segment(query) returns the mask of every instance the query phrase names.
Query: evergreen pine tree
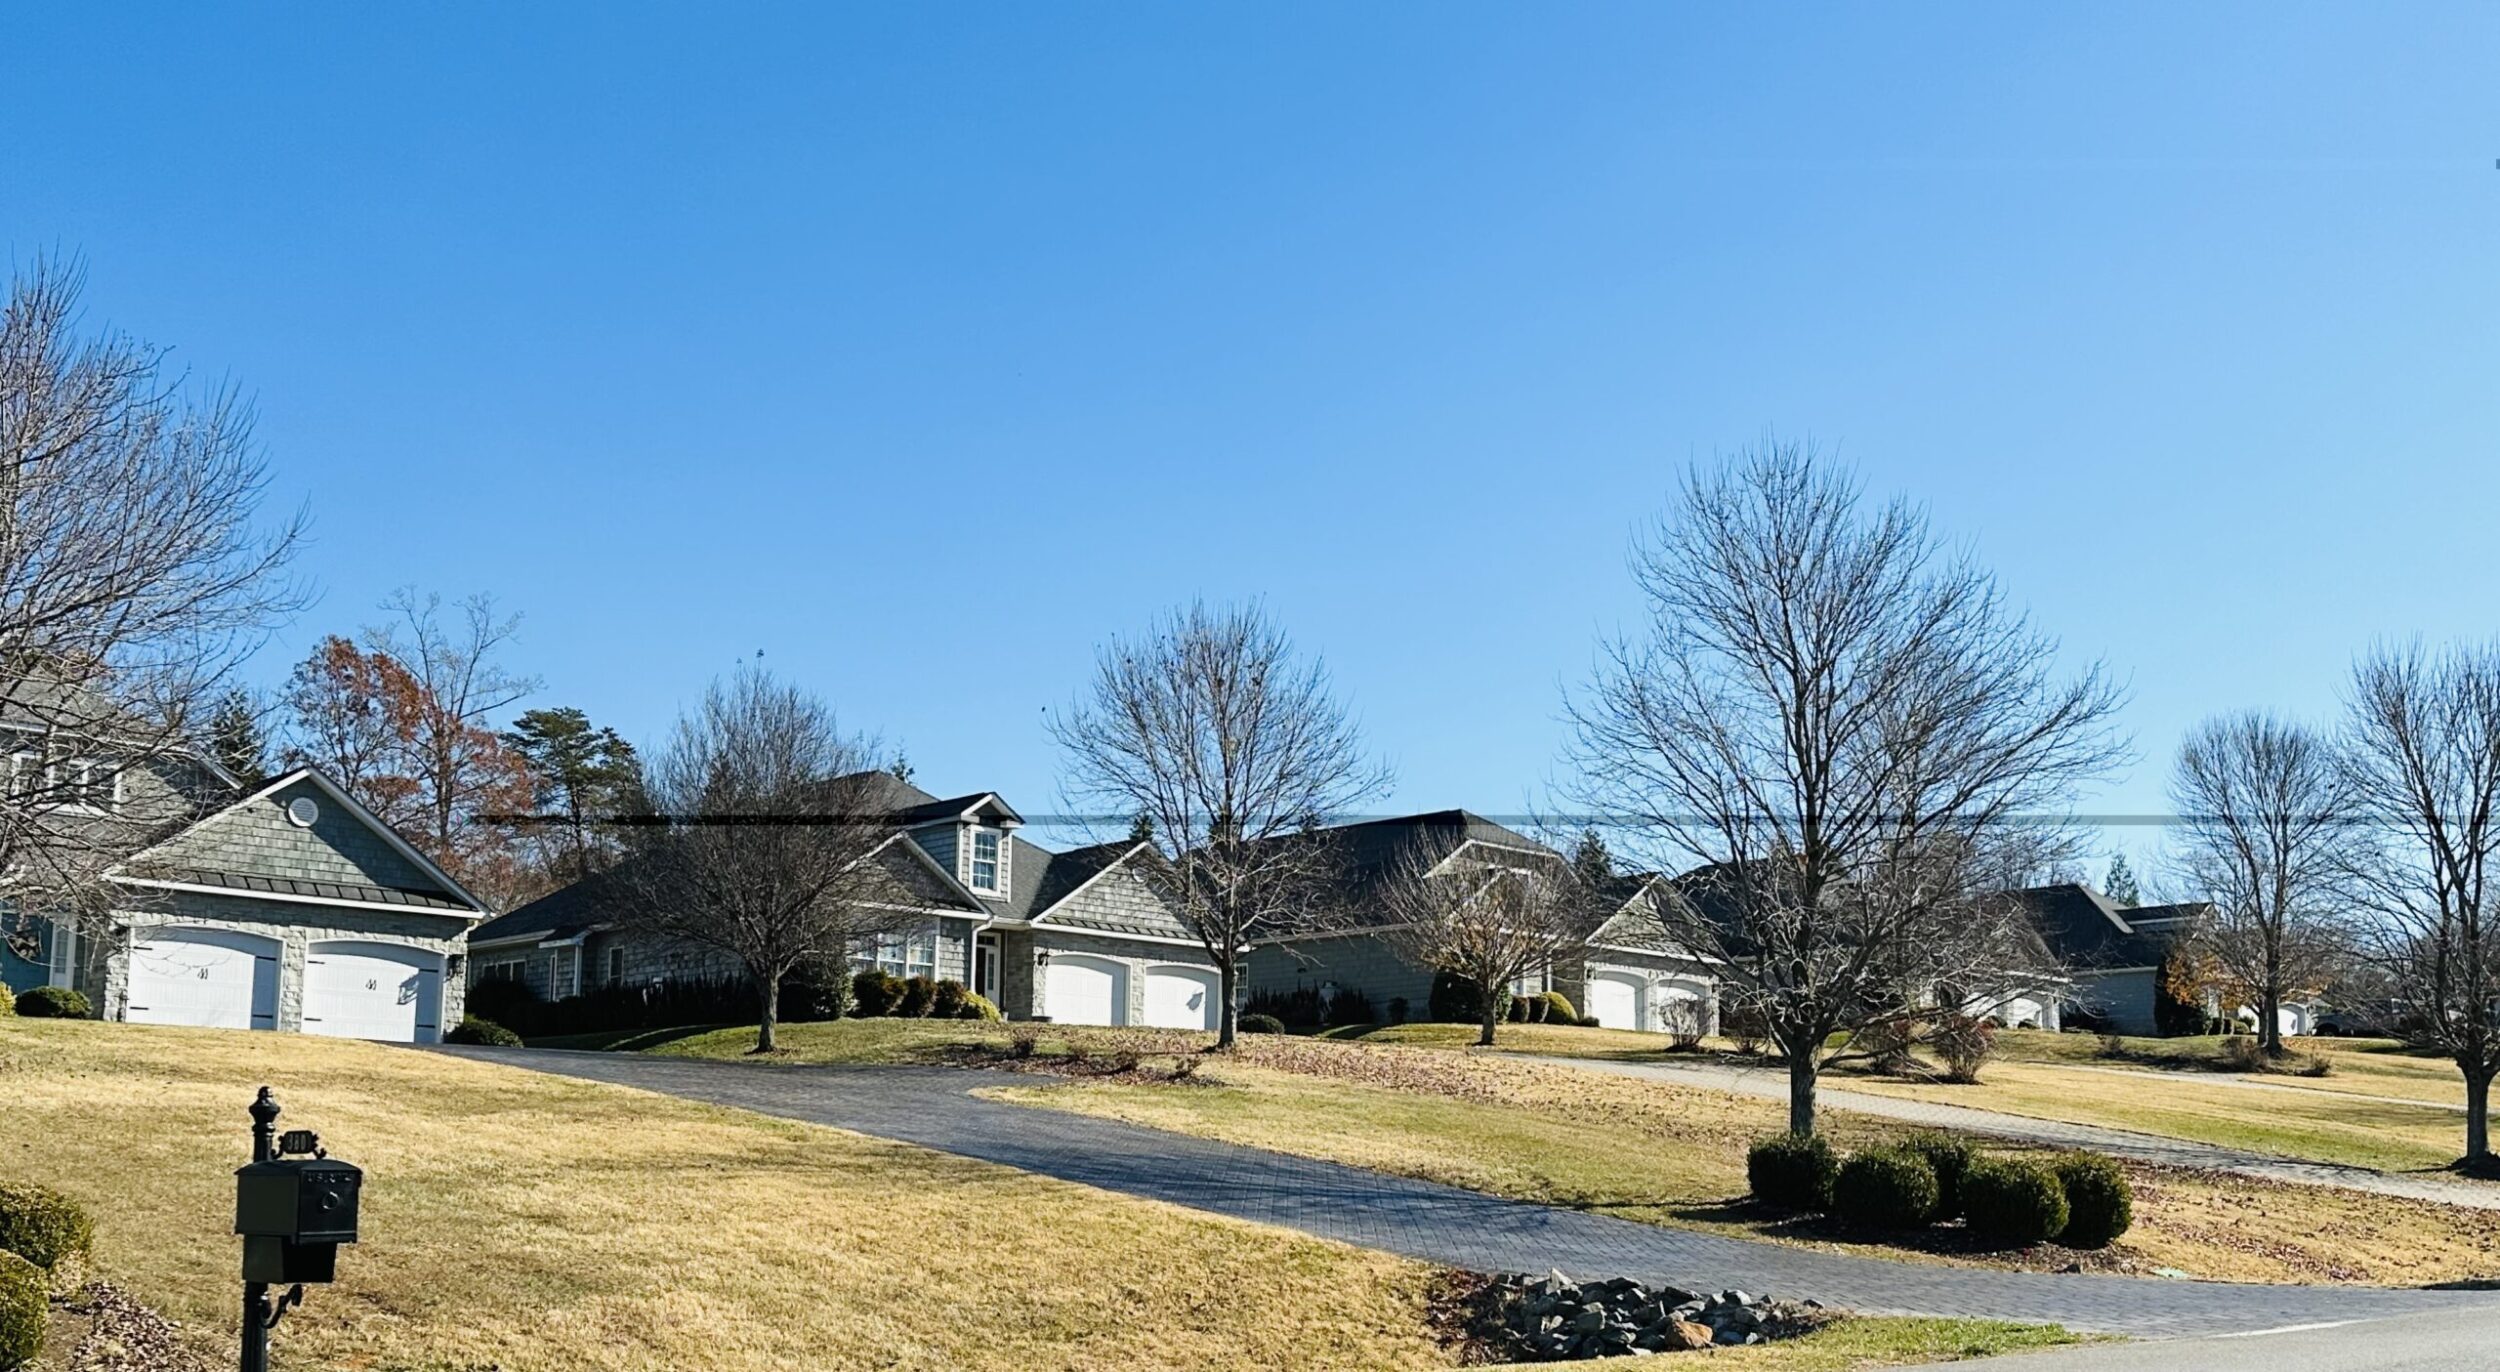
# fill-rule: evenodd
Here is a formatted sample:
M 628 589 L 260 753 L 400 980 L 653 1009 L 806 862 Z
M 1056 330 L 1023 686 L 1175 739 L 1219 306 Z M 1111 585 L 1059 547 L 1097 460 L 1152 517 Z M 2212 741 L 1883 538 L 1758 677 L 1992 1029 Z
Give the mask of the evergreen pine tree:
M 2107 870 L 2103 888 L 2105 894 L 2122 907 L 2132 908 L 2140 904 L 2141 896 L 2138 884 L 2125 855 L 2120 853 L 2113 856 Z
M 1594 826 L 1584 827 L 1576 842 L 1570 859 L 1575 874 L 1583 884 L 1595 889 L 1611 881 L 1615 874 L 1612 856 L 1602 836 Z
M 524 712 L 504 740 L 523 760 L 529 772 L 539 813 L 554 818 L 562 841 L 558 877 L 575 881 L 600 868 L 607 856 L 607 846 L 594 833 L 601 821 L 630 807 L 638 784 L 637 758 L 631 745 L 611 728 L 593 726 L 581 709 L 564 707 Z
M 209 716 L 207 745 L 210 758 L 233 775 L 242 788 L 248 791 L 260 786 L 269 776 L 268 746 L 256 703 L 248 691 L 237 685 L 220 698 Z

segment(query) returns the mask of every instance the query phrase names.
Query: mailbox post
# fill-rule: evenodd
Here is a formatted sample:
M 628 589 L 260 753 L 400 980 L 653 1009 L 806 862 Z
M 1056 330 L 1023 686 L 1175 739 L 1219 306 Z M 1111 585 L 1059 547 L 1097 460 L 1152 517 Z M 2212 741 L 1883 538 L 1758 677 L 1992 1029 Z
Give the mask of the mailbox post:
M 275 1127 L 281 1109 L 266 1085 L 248 1109 L 253 1122 L 253 1162 L 238 1170 L 235 1232 L 243 1237 L 243 1320 L 240 1365 L 243 1372 L 268 1372 L 268 1335 L 287 1310 L 302 1304 L 305 1284 L 334 1281 L 337 1245 L 356 1242 L 362 1172 L 354 1166 L 327 1156 L 314 1132 L 294 1129 L 280 1136 Z M 273 1285 L 288 1285 L 288 1294 L 273 1302 L 269 1293 Z

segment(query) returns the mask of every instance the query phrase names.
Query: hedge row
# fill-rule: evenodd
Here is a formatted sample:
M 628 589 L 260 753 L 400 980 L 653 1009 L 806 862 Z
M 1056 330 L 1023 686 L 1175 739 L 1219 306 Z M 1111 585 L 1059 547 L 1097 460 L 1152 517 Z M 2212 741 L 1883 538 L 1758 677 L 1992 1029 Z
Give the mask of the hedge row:
M 2079 1250 L 2105 1247 L 2127 1231 L 2132 1221 L 2132 1191 L 2122 1169 L 2108 1157 L 2085 1153 L 2060 1154 L 2043 1162 L 2025 1157 L 1986 1157 L 1949 1135 L 1921 1134 L 1899 1145 L 1866 1149 L 1842 1161 L 1822 1137 L 1781 1134 L 1757 1141 L 1748 1152 L 1748 1178 L 1753 1196 L 1766 1204 L 1788 1211 L 1827 1214 L 1864 1229 L 1895 1232 L 1958 1219 L 1974 1234 L 2005 1246 L 2027 1246 L 2053 1240 Z

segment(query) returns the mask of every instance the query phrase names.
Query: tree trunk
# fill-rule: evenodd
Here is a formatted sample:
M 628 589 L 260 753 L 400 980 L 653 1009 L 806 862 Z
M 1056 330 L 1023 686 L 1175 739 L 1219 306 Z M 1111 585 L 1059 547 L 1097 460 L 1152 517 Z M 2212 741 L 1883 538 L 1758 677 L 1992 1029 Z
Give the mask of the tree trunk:
M 1499 1001 L 1494 996 L 1488 995 L 1482 998 L 1481 1019 L 1477 1044 L 1481 1046 L 1493 1046 L 1496 1040 L 1497 1025 L 1500 1018 Z
M 2464 1072 L 2467 1098 L 2465 1162 L 2470 1165 L 2485 1165 L 2490 1157 L 2488 1119 L 2491 1073 L 2468 1068 Z
M 1789 1108 L 1789 1130 L 1793 1135 L 1808 1136 L 1815 1132 L 1819 1067 L 1812 1051 L 1798 1051 L 1790 1049 L 1788 1055 L 1790 1097 Z
M 778 976 L 763 977 L 761 1018 L 755 1052 L 761 1054 L 776 1051 L 776 1030 L 780 989 Z
M 2280 1058 L 2286 1052 L 2280 1031 L 2281 999 L 2277 989 L 2270 983 L 2262 992 L 2259 1013 L 2261 1018 L 2260 1036 L 2263 1053 L 2269 1058 Z
M 1238 972 L 1233 960 L 1227 959 L 1219 965 L 1219 1024 L 1217 1049 L 1229 1049 L 1235 1045 L 1238 1027 L 1237 992 Z

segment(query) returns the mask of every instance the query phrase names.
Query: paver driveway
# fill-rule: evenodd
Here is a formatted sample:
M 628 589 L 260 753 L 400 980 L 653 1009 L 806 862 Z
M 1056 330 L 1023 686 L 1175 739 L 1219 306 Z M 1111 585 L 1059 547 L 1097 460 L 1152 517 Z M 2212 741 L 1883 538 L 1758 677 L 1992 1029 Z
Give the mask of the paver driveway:
M 2500 1312 L 2500 1293 L 2251 1286 L 2080 1275 L 2028 1274 L 1887 1261 L 1653 1226 L 1055 1111 L 979 1099 L 967 1093 L 986 1084 L 1033 1084 L 1032 1077 L 948 1068 L 837 1068 L 708 1062 L 597 1052 L 447 1048 L 439 1051 L 854 1130 L 1090 1185 L 1460 1267 L 1631 1276 L 1693 1288 L 1739 1287 L 1869 1312 L 1984 1317 L 2060 1323 L 2076 1329 L 2154 1336 L 2253 1330 L 2321 1320 L 2473 1308 Z

